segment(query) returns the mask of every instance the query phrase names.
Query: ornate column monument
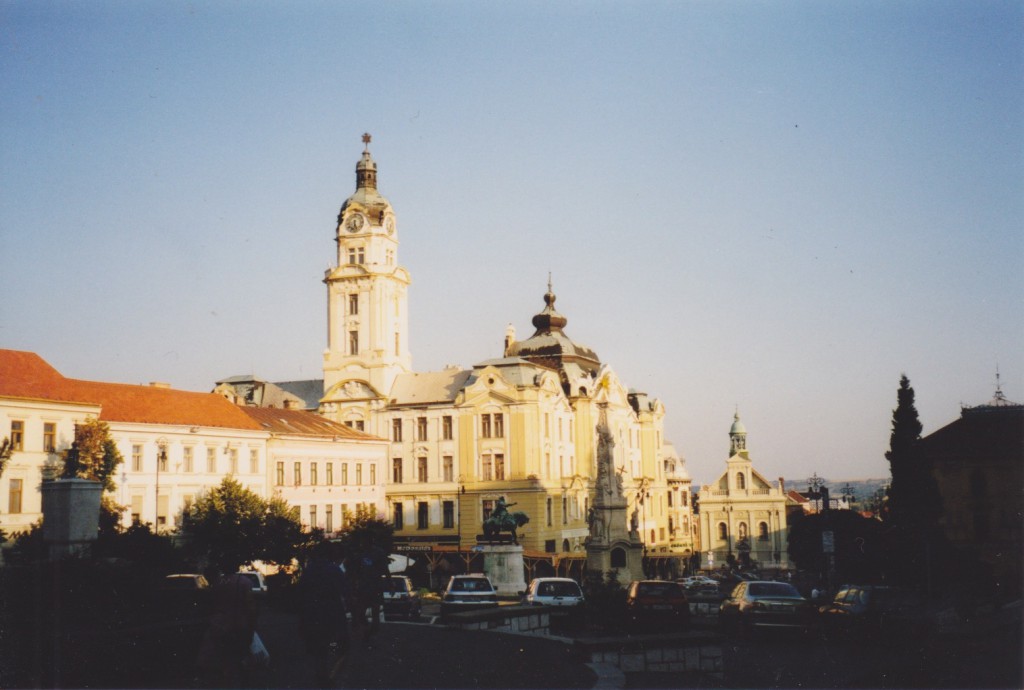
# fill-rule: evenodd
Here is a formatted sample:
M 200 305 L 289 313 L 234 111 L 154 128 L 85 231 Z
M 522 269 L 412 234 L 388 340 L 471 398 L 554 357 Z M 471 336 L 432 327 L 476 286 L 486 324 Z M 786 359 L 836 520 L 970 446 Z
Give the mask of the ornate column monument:
M 614 440 L 608 426 L 607 415 L 607 403 L 598 403 L 599 410 L 597 454 L 597 475 L 594 500 L 588 515 L 590 535 L 586 543 L 587 569 L 591 575 L 603 577 L 610 571 L 615 573 L 620 584 L 627 585 L 631 580 L 643 579 L 643 546 L 635 519 L 632 524 L 627 523 L 628 502 L 623 491 L 623 474 L 615 471 L 613 458 Z

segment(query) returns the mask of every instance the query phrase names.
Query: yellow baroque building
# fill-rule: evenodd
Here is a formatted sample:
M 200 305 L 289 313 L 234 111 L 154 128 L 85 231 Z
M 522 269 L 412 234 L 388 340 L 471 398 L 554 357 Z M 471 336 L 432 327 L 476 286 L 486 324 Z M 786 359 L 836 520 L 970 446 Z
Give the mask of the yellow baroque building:
M 320 402 L 321 415 L 390 441 L 385 494 L 398 545 L 439 551 L 472 549 L 486 517 L 500 497 L 531 518 L 520 530 L 519 540 L 528 553 L 583 557 L 588 531 L 588 516 L 596 474 L 598 404 L 607 403 L 608 424 L 614 439 L 614 460 L 648 555 L 673 555 L 673 544 L 692 548 L 692 539 L 673 539 L 672 529 L 691 521 L 679 511 L 691 503 L 675 496 L 670 507 L 668 467 L 678 495 L 681 460 L 663 440 L 664 406 L 644 393 L 629 390 L 593 350 L 573 341 L 564 330 L 568 320 L 555 309 L 556 298 L 549 283 L 542 310 L 533 317 L 534 335 L 518 342 L 513 328 L 507 329 L 503 353 L 467 369 L 453 368 L 432 372 L 413 372 L 409 350 L 407 296 L 410 274 L 397 264 L 398 222 L 390 203 L 377 190 L 377 167 L 367 147 L 356 167 L 357 191 L 343 203 L 336 222 L 337 264 L 324 277 L 328 296 L 328 346 L 323 355 L 324 394 Z

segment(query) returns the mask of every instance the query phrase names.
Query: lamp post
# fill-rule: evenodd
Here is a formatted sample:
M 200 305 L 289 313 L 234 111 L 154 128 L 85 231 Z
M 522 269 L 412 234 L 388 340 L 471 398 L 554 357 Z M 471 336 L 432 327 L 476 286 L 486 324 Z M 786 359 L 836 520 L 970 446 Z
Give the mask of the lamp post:
M 457 499 L 457 558 L 460 565 L 461 565 L 461 526 L 462 521 L 461 510 L 461 503 L 462 497 L 465 493 L 464 479 L 461 475 L 458 480 Z
M 157 441 L 156 475 L 155 488 L 155 512 L 154 529 L 155 533 L 159 533 L 160 529 L 159 500 L 159 487 L 161 466 L 167 461 L 167 442 L 165 438 L 161 437 Z

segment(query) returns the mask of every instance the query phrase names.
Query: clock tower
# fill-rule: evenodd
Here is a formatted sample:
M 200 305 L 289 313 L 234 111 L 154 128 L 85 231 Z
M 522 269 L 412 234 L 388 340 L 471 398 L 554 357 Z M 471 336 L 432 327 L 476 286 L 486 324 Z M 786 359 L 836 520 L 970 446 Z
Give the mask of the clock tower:
M 363 134 L 364 150 L 356 166 L 356 190 L 341 206 L 336 225 L 337 266 L 327 270 L 324 279 L 327 290 L 328 316 L 328 344 L 323 361 L 324 389 L 321 410 L 329 416 L 344 422 L 346 403 L 362 402 L 365 411 L 356 416 L 362 419 L 369 410 L 369 401 L 386 399 L 397 374 L 411 371 L 411 358 L 408 348 L 407 288 L 411 280 L 406 269 L 397 265 L 398 236 L 396 219 L 390 203 L 377 191 L 377 166 L 369 151 L 370 134 Z

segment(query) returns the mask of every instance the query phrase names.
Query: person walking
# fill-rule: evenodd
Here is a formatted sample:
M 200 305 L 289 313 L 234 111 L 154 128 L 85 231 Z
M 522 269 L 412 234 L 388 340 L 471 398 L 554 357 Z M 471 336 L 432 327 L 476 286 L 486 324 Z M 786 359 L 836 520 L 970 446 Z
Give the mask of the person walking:
M 300 631 L 307 653 L 313 658 L 317 682 L 321 688 L 331 687 L 336 675 L 344 665 L 350 646 L 347 616 L 346 600 L 350 593 L 346 576 L 340 565 L 342 560 L 340 545 L 325 540 L 315 547 L 303 570 L 298 583 Z
M 209 687 L 242 687 L 246 681 L 245 665 L 256 628 L 258 613 L 250 581 L 237 572 L 220 578 L 212 592 L 214 611 L 200 649 L 198 664 L 200 674 Z

